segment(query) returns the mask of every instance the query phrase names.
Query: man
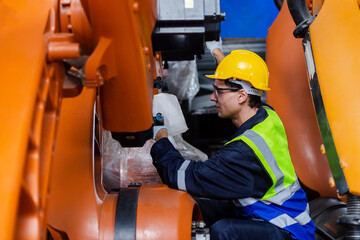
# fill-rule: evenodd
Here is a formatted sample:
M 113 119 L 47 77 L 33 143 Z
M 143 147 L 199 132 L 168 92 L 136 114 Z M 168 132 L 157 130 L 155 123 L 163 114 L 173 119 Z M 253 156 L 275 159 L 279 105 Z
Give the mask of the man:
M 171 144 L 167 138 L 167 132 L 165 128 L 154 132 L 156 142 L 151 149 L 153 163 L 162 179 L 169 187 L 186 191 L 193 196 L 221 200 L 230 200 L 234 203 L 233 208 L 233 216 L 219 219 L 210 227 L 211 239 L 314 239 L 315 226 L 309 215 L 308 203 L 304 192 L 301 188 L 298 181 L 290 158 L 285 131 L 281 121 L 273 109 L 262 104 L 260 97 L 264 91 L 268 90 L 268 70 L 265 62 L 257 54 L 243 50 L 235 50 L 223 59 L 218 66 L 214 75 L 206 76 L 214 80 L 214 90 L 210 99 L 216 103 L 219 118 L 230 118 L 237 129 L 229 142 L 212 157 L 204 162 L 186 161 Z M 208 211 L 216 211 L 215 206 Z

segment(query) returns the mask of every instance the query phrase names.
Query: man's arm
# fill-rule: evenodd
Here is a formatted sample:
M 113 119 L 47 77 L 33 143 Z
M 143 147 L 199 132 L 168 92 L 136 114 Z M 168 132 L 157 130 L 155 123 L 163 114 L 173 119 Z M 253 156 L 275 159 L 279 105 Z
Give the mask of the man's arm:
M 218 152 L 215 156 L 204 162 L 197 162 L 189 160 L 185 160 L 182 156 L 173 146 L 167 138 L 163 137 L 158 140 L 153 146 L 151 150 L 151 155 L 153 159 L 153 163 L 157 170 L 163 182 L 172 188 L 183 190 L 188 192 L 193 195 L 203 197 L 223 199 L 234 199 L 248 197 L 262 197 L 272 184 L 271 180 L 256 157 L 248 146 L 238 140 L 229 144 Z
M 221 49 L 217 48 L 215 48 L 212 52 L 214 57 L 215 57 L 218 63 L 220 63 L 223 59 L 225 56 Z
M 157 133 L 155 137 L 155 141 L 157 141 L 163 138 L 168 138 L 168 133 L 166 129 L 167 128 L 162 128 L 164 129 L 160 129 Z
M 223 59 L 225 56 L 223 52 L 222 51 L 222 42 L 221 37 L 218 41 L 214 40 L 215 41 L 208 41 L 206 42 L 206 46 L 209 50 L 212 55 L 214 56 L 218 63 L 220 63 Z

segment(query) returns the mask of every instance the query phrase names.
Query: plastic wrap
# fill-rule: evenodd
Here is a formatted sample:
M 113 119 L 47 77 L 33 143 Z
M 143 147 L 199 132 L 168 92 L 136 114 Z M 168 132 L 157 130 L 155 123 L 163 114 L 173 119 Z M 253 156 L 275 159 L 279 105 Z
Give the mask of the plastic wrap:
M 124 151 L 125 158 L 120 160 L 120 187 L 127 187 L 131 183 L 151 184 L 152 183 L 162 183 L 160 178 L 155 167 L 153 166 L 152 162 L 152 158 L 150 154 L 151 148 L 155 141 L 151 140 L 148 140 L 143 147 L 139 148 L 122 148 L 123 153 Z
M 175 95 L 165 93 L 161 93 L 154 96 L 153 103 L 153 113 L 154 117 L 157 113 L 161 113 L 164 117 L 164 124 L 167 128 L 169 136 L 175 136 L 180 134 L 188 130 L 187 124 L 186 123 L 178 100 Z
M 103 141 L 104 146 L 103 149 L 103 162 L 104 188 L 108 191 L 119 188 L 126 188 L 131 183 L 140 183 L 145 184 L 162 183 L 156 169 L 153 165 L 150 153 L 151 148 L 155 141 L 149 139 L 142 148 L 122 148 L 118 142 L 112 138 L 110 132 L 104 130 Z M 184 158 L 188 160 L 203 161 L 207 159 L 207 155 L 185 141 L 181 135 L 169 137 L 169 139 L 177 150 L 182 154 Z
M 204 153 L 187 142 L 182 138 L 182 135 L 179 135 L 175 136 L 169 137 L 170 142 L 172 143 L 177 150 L 181 153 L 183 157 L 187 160 L 204 161 L 208 159 L 208 156 Z
M 189 100 L 193 98 L 198 92 L 200 88 L 198 78 L 198 74 L 197 70 L 196 59 L 191 61 L 168 61 L 168 67 L 167 75 L 163 78 L 167 83 L 169 87 L 169 92 L 177 96 L 178 100 Z
M 120 188 L 120 160 L 125 158 L 124 152 L 121 150 L 120 143 L 111 137 L 111 132 L 103 130 L 103 137 L 102 158 L 103 182 L 104 188 L 108 191 L 115 189 Z
M 150 154 L 150 150 L 155 141 L 153 140 L 149 140 L 140 148 L 123 148 L 116 140 L 112 139 L 110 132 L 104 130 L 103 137 L 103 164 L 104 186 L 106 190 L 109 190 L 121 187 L 122 188 L 128 187 L 129 183 L 140 183 L 144 184 L 155 183 L 162 183 L 155 167 L 152 165 L 152 159 Z

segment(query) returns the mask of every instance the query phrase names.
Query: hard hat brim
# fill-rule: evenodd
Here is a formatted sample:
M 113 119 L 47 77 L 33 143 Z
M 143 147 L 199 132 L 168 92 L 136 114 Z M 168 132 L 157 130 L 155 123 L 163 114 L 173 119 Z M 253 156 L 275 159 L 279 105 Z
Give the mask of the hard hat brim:
M 212 75 L 204 75 L 208 78 L 221 80 L 225 80 L 229 78 L 222 78 L 218 76 Z

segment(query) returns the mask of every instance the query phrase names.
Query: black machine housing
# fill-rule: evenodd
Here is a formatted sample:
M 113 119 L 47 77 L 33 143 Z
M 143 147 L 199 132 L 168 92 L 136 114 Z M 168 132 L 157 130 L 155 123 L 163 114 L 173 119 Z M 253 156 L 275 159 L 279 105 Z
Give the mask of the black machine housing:
M 220 11 L 220 0 L 204 0 L 200 1 L 190 0 L 158 0 L 158 18 L 152 34 L 153 52 L 162 51 L 162 58 L 164 61 L 193 60 L 195 55 L 200 56 L 204 53 L 204 41 L 218 40 L 220 35 L 220 22 L 225 19 L 225 14 Z

